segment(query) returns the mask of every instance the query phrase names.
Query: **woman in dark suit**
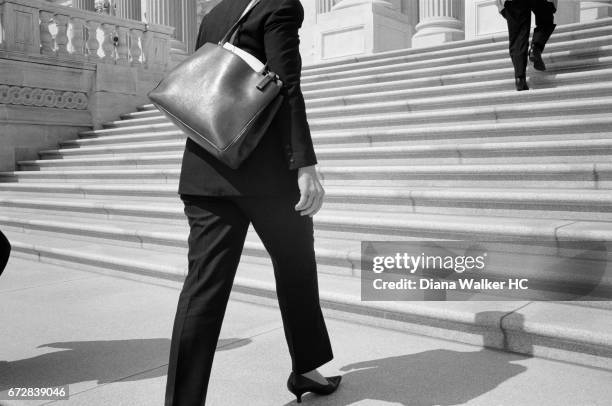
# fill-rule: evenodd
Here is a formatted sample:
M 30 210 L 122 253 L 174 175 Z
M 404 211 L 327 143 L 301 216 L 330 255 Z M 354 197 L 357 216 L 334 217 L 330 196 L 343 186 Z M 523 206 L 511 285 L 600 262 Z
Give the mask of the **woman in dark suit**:
M 301 62 L 298 31 L 303 21 L 303 9 L 299 0 L 262 0 L 249 14 L 235 38 L 234 45 L 267 62 L 270 70 L 278 74 L 285 85 L 283 104 L 263 138 L 241 167 L 235 170 L 226 166 L 189 139 L 185 146 L 179 189 L 190 227 L 187 275 L 179 298 L 171 342 L 165 406 L 203 405 L 218 337 L 249 224 L 253 226 L 272 259 L 279 303 L 287 343 L 292 361 L 292 371 L 287 382 L 288 389 L 301 401 L 301 395 L 308 391 L 326 395 L 335 391 L 340 381 L 340 376 L 325 378 L 316 369 L 334 358 L 320 305 L 315 257 L 312 216 L 321 208 L 324 193 L 315 168 L 317 162 L 307 121 L 303 96 L 300 88 Z M 196 49 L 207 42 L 218 43 L 246 8 L 251 0 L 222 0 L 201 21 Z

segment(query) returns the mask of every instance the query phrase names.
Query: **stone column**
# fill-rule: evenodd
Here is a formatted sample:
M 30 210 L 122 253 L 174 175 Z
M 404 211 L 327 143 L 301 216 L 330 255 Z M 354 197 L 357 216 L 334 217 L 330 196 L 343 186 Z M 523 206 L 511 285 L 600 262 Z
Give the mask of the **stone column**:
M 580 1 L 580 22 L 591 21 L 612 16 L 612 0 L 599 0 L 595 1 Z
M 318 14 L 323 14 L 331 11 L 332 7 L 339 1 L 331 0 L 315 0 L 317 1 L 316 8 Z
M 176 15 L 175 10 L 175 6 L 178 0 L 146 0 L 146 18 L 149 23 L 176 27 L 175 22 Z
M 116 15 L 121 18 L 139 21 L 141 20 L 141 2 L 138 0 L 115 0 L 116 11 Z
M 465 36 L 464 30 L 463 13 L 464 7 L 463 0 L 419 0 L 419 22 L 416 27 L 416 33 L 413 38 L 412 42 L 414 47 L 435 45 L 458 40 L 462 40 Z
M 95 11 L 95 0 L 72 0 L 72 6 L 75 8 L 83 9 L 84 10 Z
M 196 0 L 147 0 L 146 4 L 147 10 L 147 21 L 150 23 L 170 26 L 175 28 L 174 41 L 172 45 L 172 49 L 190 53 L 194 51 L 198 27 L 197 12 L 197 5 Z
M 199 21 L 197 17 L 197 7 L 196 0 L 181 0 L 182 5 L 181 10 L 182 13 L 181 18 L 181 32 L 180 39 L 177 34 L 177 38 L 186 44 L 188 54 L 189 53 L 193 52 L 196 44 Z

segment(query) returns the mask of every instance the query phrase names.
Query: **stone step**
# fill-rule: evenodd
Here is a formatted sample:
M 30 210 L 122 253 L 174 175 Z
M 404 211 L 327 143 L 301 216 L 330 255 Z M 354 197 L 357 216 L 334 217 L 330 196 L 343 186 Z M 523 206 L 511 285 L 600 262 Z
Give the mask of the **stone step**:
M 610 260 L 606 251 L 595 255 L 591 250 L 588 258 L 574 259 L 577 255 L 583 255 L 584 248 L 577 254 L 575 249 L 568 250 L 549 238 L 543 241 L 531 234 L 519 236 L 515 234 L 487 239 L 478 246 L 488 254 L 486 274 L 489 278 L 527 278 L 534 289 L 530 294 L 538 294 L 548 298 L 554 297 L 558 300 L 577 298 L 582 301 L 590 299 L 609 298 L 612 293 L 612 277 L 601 264 Z M 153 249 L 165 252 L 186 254 L 188 227 L 177 219 L 174 225 L 125 221 L 115 217 L 111 223 L 102 219 L 87 218 L 75 221 L 73 217 L 48 215 L 16 210 L 5 210 L 0 219 L 4 230 L 53 236 L 101 244 Z M 359 276 L 360 252 L 360 241 L 348 238 L 351 234 L 329 238 L 324 231 L 315 232 L 317 261 L 320 272 L 348 276 Z M 252 231 L 247 237 L 242 262 L 270 265 L 268 255 L 258 238 Z M 578 296 L 573 292 L 559 291 L 559 284 L 588 284 L 590 293 Z M 570 233 L 570 237 L 564 240 L 593 242 L 577 237 L 580 233 Z M 374 236 L 379 240 L 399 240 L 390 235 Z M 493 241 L 510 237 L 514 240 L 501 243 Z M 522 267 L 513 266 L 517 261 L 521 261 Z M 551 226 L 540 222 L 539 226 L 543 228 Z M 533 249 L 543 243 L 548 245 Z M 527 239 L 522 243 L 517 241 Z
M 555 115 L 554 103 L 537 107 L 538 103 L 533 103 L 541 114 L 547 114 L 546 116 L 536 117 L 530 117 L 529 121 L 516 122 L 515 117 L 522 115 L 528 115 L 525 105 L 516 105 L 499 108 L 507 121 L 494 123 L 469 121 L 458 124 L 445 121 L 455 117 L 460 119 L 459 115 L 453 115 L 453 108 L 445 112 L 437 111 L 422 113 L 418 113 L 423 120 L 429 115 L 430 119 L 438 119 L 437 125 L 433 126 L 426 123 L 417 123 L 410 126 L 411 121 L 402 126 L 388 124 L 376 126 L 376 119 L 369 123 L 367 118 L 359 120 L 345 119 L 349 123 L 353 122 L 362 126 L 370 124 L 367 130 L 363 128 L 359 129 L 360 134 L 371 133 L 384 133 L 390 131 L 396 132 L 398 131 L 409 132 L 413 130 L 418 134 L 427 133 L 440 133 L 447 134 L 461 132 L 465 129 L 475 130 L 484 124 L 490 133 L 491 125 L 498 126 L 503 130 L 509 129 L 523 133 L 521 126 L 528 130 L 539 129 L 543 126 L 550 130 L 559 132 L 559 128 L 567 128 L 556 124 L 562 122 L 571 126 L 579 121 L 588 128 L 594 127 L 588 124 L 592 121 L 596 123 L 595 130 L 592 129 L 588 132 L 599 131 L 609 131 L 610 127 L 598 125 L 609 120 L 609 114 L 600 114 L 601 106 L 594 105 L 592 99 L 580 102 L 582 111 L 580 115 Z M 182 134 L 175 125 L 168 121 L 163 123 L 138 125 L 98 130 L 90 136 L 103 137 L 110 135 L 121 135 L 132 134 L 136 136 L 143 134 L 147 136 L 151 133 L 164 132 L 166 137 L 172 130 L 174 135 Z M 329 124 L 326 128 L 315 130 L 313 136 L 314 142 L 328 140 L 337 136 L 350 134 L 349 140 L 360 142 L 359 134 L 355 134 L 355 128 L 351 128 L 347 131 L 336 128 L 329 129 Z M 498 108 L 482 109 L 489 120 L 498 118 L 493 115 Z M 462 114 L 471 117 L 475 108 L 467 108 L 462 110 Z M 410 117 L 411 115 L 405 113 L 396 118 L 400 119 Z M 566 108 L 574 107 L 572 102 L 564 102 Z
M 174 208 L 174 223 L 147 222 L 126 220 L 126 215 L 114 217 L 112 221 L 91 215 L 79 220 L 62 215 L 40 212 L 22 211 L 3 208 L 0 218 L 0 223 L 6 232 L 19 232 L 27 234 L 35 234 L 52 238 L 56 236 L 65 239 L 73 239 L 92 244 L 97 244 L 127 248 L 140 248 L 151 249 L 172 254 L 187 254 L 187 239 L 189 232 L 184 214 L 178 206 Z M 349 239 L 327 238 L 321 232 L 317 232 L 316 253 L 319 270 L 323 273 L 351 276 L 359 276 L 357 264 L 359 263 L 360 241 Z M 250 227 L 242 257 L 243 262 L 271 265 L 267 252 L 252 228 Z M 168 206 L 165 211 L 170 215 Z
M 310 128 L 314 131 L 319 131 L 355 128 L 367 128 L 385 126 L 402 126 L 406 128 L 417 126 L 424 126 L 431 127 L 438 124 L 460 123 L 473 123 L 481 121 L 501 122 L 523 118 L 567 117 L 570 113 L 575 116 L 583 114 L 605 114 L 607 117 L 612 109 L 612 99 L 609 95 L 585 99 L 546 101 L 534 101 L 500 105 L 468 107 L 443 108 L 438 110 L 420 111 L 411 112 L 409 106 L 399 104 L 402 112 L 381 112 L 374 108 L 368 113 L 345 115 L 338 117 L 315 118 L 309 120 Z M 161 116 L 157 119 L 147 118 L 143 119 L 121 120 L 106 125 L 121 128 L 131 131 L 132 127 L 140 129 L 147 126 L 164 125 L 168 128 L 176 128 L 170 120 Z
M 169 121 L 164 118 L 165 123 L 161 123 L 148 125 L 133 125 L 138 121 L 134 120 L 125 120 L 117 124 L 129 128 L 114 128 L 96 131 L 87 135 L 96 138 L 86 138 L 76 141 L 61 144 L 69 148 L 84 145 L 114 143 L 127 143 L 132 141 L 137 136 L 136 140 L 142 139 L 155 141 L 167 139 L 181 139 L 181 132 L 173 125 Z M 424 103 L 441 109 L 428 112 L 419 111 L 420 108 L 418 100 L 410 101 L 404 101 L 397 104 L 402 106 L 405 110 L 413 110 L 418 112 L 422 116 L 409 116 L 411 117 L 420 118 L 428 117 L 428 115 L 436 115 L 443 119 L 452 119 L 454 111 L 468 115 L 476 107 L 468 108 L 464 108 L 446 109 L 447 115 L 443 114 L 445 105 L 435 103 L 441 100 L 436 98 L 424 101 Z M 533 91 L 533 98 L 527 97 L 525 98 L 532 103 L 528 106 L 541 106 L 542 113 L 554 114 L 556 105 L 561 96 L 555 96 L 553 92 L 550 96 L 550 101 L 543 103 L 538 101 L 540 98 L 539 91 Z M 508 102 L 510 103 L 499 105 L 500 114 L 506 114 L 510 115 L 512 111 L 521 111 L 523 115 L 528 107 L 521 104 Z M 512 93 L 500 94 L 499 96 L 502 100 L 507 96 L 509 101 L 515 101 L 515 95 L 521 96 L 519 92 L 513 91 Z M 580 94 L 579 89 L 583 90 L 587 92 L 591 85 L 586 86 L 580 85 L 576 89 L 570 86 L 570 95 L 572 90 L 575 90 L 577 94 Z M 597 91 L 593 92 L 593 96 L 597 96 L 607 92 L 607 84 L 602 84 L 601 94 Z M 588 112 L 588 106 L 593 103 L 587 99 L 582 99 L 584 109 Z M 496 111 L 496 107 L 492 107 L 490 103 L 487 108 L 478 109 L 484 111 Z M 338 113 L 347 107 L 341 109 L 335 108 L 326 110 Z M 574 100 L 573 98 L 569 101 L 563 102 L 571 108 Z M 476 100 L 468 96 L 460 99 Z M 161 131 L 166 128 L 164 133 L 155 134 L 155 132 Z M 544 118 L 532 118 L 539 121 Z M 464 105 L 469 106 L 472 102 L 468 102 Z M 358 107 L 358 111 L 361 111 L 362 107 Z M 157 131 L 155 127 L 162 128 Z M 545 95 L 549 93 L 547 88 Z
M 319 131 L 313 133 L 313 140 L 317 148 L 325 145 L 342 146 L 364 146 L 368 145 L 383 146 L 417 145 L 455 142 L 459 140 L 475 140 L 479 139 L 483 142 L 496 140 L 507 141 L 527 141 L 536 137 L 541 140 L 562 139 L 573 139 L 566 137 L 581 133 L 588 137 L 592 133 L 596 139 L 603 134 L 609 134 L 612 123 L 612 117 L 608 115 L 581 115 L 576 117 L 570 114 L 565 117 L 554 118 L 548 117 L 523 120 L 518 124 L 515 120 L 503 122 L 457 123 L 453 125 L 419 126 L 410 127 L 402 126 L 383 126 L 366 129 L 358 129 Z
M 360 115 L 378 113 L 414 112 L 438 110 L 448 108 L 498 106 L 528 102 L 534 102 L 547 103 L 570 99 L 575 100 L 608 96 L 612 95 L 612 81 L 591 83 L 536 90 L 524 93 L 508 90 L 493 93 L 489 91 L 481 92 L 472 91 L 462 94 L 420 98 L 410 95 L 405 92 L 395 92 L 394 98 L 399 94 L 405 97 L 401 99 L 387 100 L 375 99 L 371 101 L 359 103 L 342 104 L 336 99 L 337 106 L 310 107 L 307 112 L 310 120 L 327 117 Z M 163 113 L 155 110 L 150 110 L 145 112 L 122 114 L 122 121 L 107 123 L 107 127 L 116 127 L 128 125 L 132 123 L 139 124 L 149 122 L 157 122 L 167 120 Z M 608 79 L 612 78 L 612 71 L 610 69 Z
M 305 86 L 312 83 L 333 81 L 363 76 L 367 77 L 401 71 L 417 72 L 423 69 L 434 69 L 454 66 L 458 67 L 467 64 L 474 64 L 475 70 L 484 70 L 480 66 L 502 66 L 509 63 L 509 56 L 507 47 L 500 47 L 489 51 L 480 50 L 476 53 L 436 58 L 427 58 L 415 61 L 411 61 L 387 59 L 384 65 L 365 67 L 346 66 L 341 70 L 334 72 L 308 72 L 303 75 L 302 82 Z M 597 37 L 563 42 L 551 43 L 547 45 L 546 50 L 543 56 L 545 62 L 558 62 L 565 59 L 570 59 L 578 49 L 579 57 L 601 56 L 608 55 L 610 44 L 612 40 L 612 32 L 608 31 L 605 35 Z
M 612 145 L 612 138 L 602 139 L 574 139 L 570 140 L 485 142 L 471 143 L 467 142 L 423 145 L 405 145 L 383 146 L 353 147 L 322 147 L 317 149 L 317 155 L 323 166 L 352 165 L 374 166 L 431 164 L 433 159 L 438 165 L 455 164 L 547 163 L 598 162 L 609 162 Z
M 545 141 L 464 143 L 404 146 L 329 147 L 317 148 L 317 159 L 323 166 L 340 165 L 356 165 L 373 166 L 431 164 L 433 158 L 439 164 L 529 163 L 607 162 L 612 156 L 612 137 L 607 139 L 557 140 Z M 21 170 L 54 170 L 59 168 L 75 170 L 79 169 L 96 168 L 134 169 L 139 168 L 179 168 L 183 157 L 184 141 L 162 143 L 120 144 L 116 146 L 100 147 L 88 147 L 69 149 L 42 151 L 41 155 L 45 159 L 18 161 Z
M 334 146 L 356 147 L 374 145 L 435 145 L 449 143 L 456 143 L 459 138 L 465 143 L 502 142 L 545 141 L 559 140 L 606 139 L 611 137 L 612 119 L 589 117 L 558 120 L 537 120 L 521 123 L 520 130 L 516 125 L 506 124 L 481 124 L 450 127 L 429 128 L 424 138 L 422 128 L 416 131 L 392 128 L 388 129 L 380 128 L 360 133 L 354 130 L 347 132 L 313 132 L 316 150 Z M 185 136 L 180 130 L 162 132 L 150 132 L 81 139 L 95 141 L 91 143 L 81 143 L 61 144 L 61 149 L 99 147 L 116 147 L 123 146 L 127 148 L 148 144 L 170 144 L 177 141 L 184 145 Z
M 303 68 L 303 75 L 307 76 L 313 74 L 334 72 L 339 70 L 372 67 L 402 61 L 408 62 L 431 58 L 431 59 L 490 51 L 502 48 L 507 50 L 508 38 L 507 32 L 475 39 L 451 42 L 434 46 L 418 48 L 409 48 L 353 57 L 340 58 L 327 62 L 318 62 L 312 65 L 306 64 Z M 549 39 L 549 44 L 609 35 L 612 24 L 612 18 L 606 18 L 587 23 L 567 24 L 557 26 L 554 35 Z
M 145 117 L 150 116 L 153 109 L 151 105 L 142 106 L 139 112 L 126 114 L 123 118 L 132 118 Z M 308 103 L 316 102 L 316 99 L 312 98 L 308 91 L 308 87 L 304 85 L 305 94 L 308 100 Z M 472 77 L 477 77 L 479 78 L 478 83 L 480 85 L 486 84 L 477 74 L 481 72 L 474 72 L 474 69 L 470 70 Z M 545 80 L 534 80 L 534 85 L 546 85 L 547 81 Z M 509 86 L 508 81 L 501 81 L 506 85 L 502 88 L 508 89 L 512 89 L 511 82 Z M 358 73 L 348 73 L 351 77 L 358 76 Z M 427 69 L 431 68 L 430 61 L 424 61 L 428 64 Z M 606 39 L 606 43 L 611 43 L 612 39 Z M 392 70 L 393 67 L 386 66 L 385 69 Z M 483 56 L 486 60 L 491 59 L 487 55 Z M 554 83 L 563 83 L 561 82 L 557 82 L 557 78 L 555 76 Z M 443 63 L 443 65 L 447 66 L 447 63 Z M 546 77 L 545 75 L 537 75 L 540 76 Z M 586 72 L 578 72 L 583 74 Z M 485 73 L 491 73 L 489 72 L 482 72 Z M 501 82 L 498 79 L 497 82 Z M 330 90 L 327 88 L 326 86 L 326 90 Z M 472 61 L 468 61 L 471 63 Z M 537 79 L 537 77 L 533 78 Z M 327 81 L 324 82 L 327 83 Z M 508 51 L 503 51 L 506 52 Z M 564 73 L 567 74 L 569 73 Z M 550 82 L 550 77 L 549 80 Z
M 125 201 L 159 201 L 164 202 L 171 198 L 174 202 L 179 198 L 178 191 L 178 184 L 152 184 L 130 185 L 95 183 L 90 184 L 82 183 L 28 183 L 11 182 L 7 183 L 0 183 L 0 193 L 13 197 L 23 196 L 27 198 L 35 199 L 60 198 L 83 199 L 107 199 Z
M 504 188 L 498 189 L 443 188 L 435 189 L 415 189 L 367 187 L 357 189 L 346 187 L 330 187 L 326 191 L 324 208 L 337 212 L 370 211 L 379 212 L 491 216 L 612 221 L 612 190 L 537 190 Z M 70 211 L 82 216 L 89 214 L 110 219 L 124 215 L 135 221 L 173 221 L 184 216 L 176 185 L 144 185 L 135 189 L 119 185 L 68 185 L 62 188 L 51 185 L 33 185 L 17 183 L 12 189 L 9 184 L 0 184 L 0 207 L 39 211 L 55 211 L 60 214 Z
M 612 195 L 606 190 L 565 190 L 561 189 L 555 190 L 497 188 L 476 189 L 464 188 L 393 188 L 373 187 L 367 188 L 333 187 L 326 188 L 325 208 L 346 213 L 368 210 L 378 212 L 484 216 L 518 217 L 525 218 L 590 220 L 595 221 L 612 221 L 611 204 Z
M 176 236 L 176 247 L 167 247 L 161 251 L 159 247 L 151 247 L 145 244 L 130 243 L 127 236 L 122 237 L 127 240 L 120 244 L 111 240 L 103 241 L 102 237 L 96 239 L 69 234 L 63 234 L 52 236 L 43 230 L 30 230 L 24 233 L 15 228 L 6 228 L 6 233 L 12 244 L 19 245 L 19 241 L 39 247 L 43 246 L 64 249 L 68 247 L 88 250 L 92 248 L 99 247 L 98 253 L 113 253 L 120 260 L 124 258 L 129 259 L 134 252 L 143 251 L 153 253 L 146 258 L 160 258 L 159 264 L 171 264 L 175 262 L 185 269 L 176 275 L 181 275 L 185 273 L 187 266 L 187 252 L 186 245 L 187 235 L 182 232 L 186 231 L 181 229 L 181 234 Z M 266 265 L 271 272 L 271 262 L 261 243 L 255 234 L 250 230 L 247 236 L 241 262 L 256 266 Z M 326 275 L 341 275 L 354 279 L 353 275 L 345 268 L 334 267 L 333 262 L 339 262 L 344 267 L 347 262 L 347 258 L 335 258 L 336 252 L 330 252 L 324 248 L 318 247 L 320 266 L 320 273 Z M 359 244 L 352 241 L 345 243 L 335 240 L 333 242 L 341 250 L 350 251 L 349 246 L 359 248 Z M 326 259 L 331 263 L 323 263 Z M 97 228 L 102 231 L 102 226 Z M 164 256 L 168 256 L 167 260 Z
M 496 59 L 470 62 L 467 58 L 460 58 L 454 64 L 442 63 L 438 66 L 427 67 L 424 62 L 422 67 L 411 68 L 410 64 L 377 68 L 373 68 L 374 73 L 368 73 L 364 74 L 355 72 L 351 75 L 341 73 L 331 75 L 324 75 L 309 77 L 302 85 L 303 91 L 319 90 L 323 88 L 328 89 L 362 84 L 381 83 L 406 79 L 425 78 L 452 74 L 482 72 L 481 78 L 490 77 L 484 73 L 499 70 L 503 70 L 512 66 L 509 57 Z M 602 45 L 610 42 L 612 37 L 606 37 L 599 40 L 599 46 L 587 46 L 570 50 L 563 50 L 556 52 L 547 51 L 543 55 L 543 59 L 546 64 L 548 74 L 553 74 L 561 71 L 583 69 L 591 65 L 598 67 L 609 66 L 609 61 L 601 58 L 610 58 L 612 54 L 612 45 Z
M 567 241 L 609 241 L 612 236 L 612 223 L 604 222 L 578 221 L 559 219 L 528 219 L 513 217 L 492 217 L 449 215 L 436 215 L 413 213 L 391 213 L 367 211 L 357 211 L 350 213 L 325 209 L 313 219 L 318 238 L 330 238 L 355 241 L 375 241 L 427 239 L 453 239 L 483 241 L 544 242 Z M 0 222 L 3 226 L 23 230 L 35 230 L 79 236 L 85 238 L 90 237 L 117 241 L 121 244 L 152 245 L 162 247 L 184 247 L 188 228 L 184 215 L 181 225 L 130 221 L 116 219 L 111 222 L 104 218 L 97 220 L 90 217 L 85 222 L 67 213 L 63 215 L 55 213 L 46 215 L 30 211 L 27 216 L 18 216 L 20 210 L 4 207 L 0 218 Z M 182 215 L 179 207 L 173 206 L 172 210 L 178 221 Z M 132 213 L 137 205 L 131 205 Z M 161 205 L 156 210 L 163 210 Z M 129 208 L 123 207 L 124 213 Z
M 564 100 L 570 100 L 575 101 L 600 97 L 610 97 L 612 93 L 612 81 L 579 85 L 571 85 L 558 88 L 540 89 L 528 92 L 518 92 L 514 90 L 509 91 L 478 93 L 473 91 L 463 95 L 448 95 L 419 99 L 412 96 L 402 100 L 383 101 L 379 100 L 353 105 L 314 107 L 308 111 L 309 118 L 314 119 L 325 117 L 364 115 L 377 113 L 418 112 L 434 111 L 447 108 L 461 109 L 468 107 L 477 107 L 481 110 L 487 106 L 503 107 L 514 104 L 533 103 L 557 103 Z
M 355 321 L 397 328 L 419 334 L 447 339 L 602 368 L 609 368 L 612 351 L 612 328 L 610 310 L 579 306 L 569 302 L 485 301 L 443 302 L 365 302 L 360 299 L 360 279 L 320 273 L 318 278 L 322 306 Z M 186 259 L 184 255 L 157 252 L 153 250 L 89 244 L 83 241 L 40 236 L 35 233 L 28 234 L 28 241 L 23 241 L 24 234 L 9 232 L 15 255 L 48 263 L 84 266 L 96 269 L 122 271 L 127 277 L 141 275 L 182 281 L 186 273 Z M 264 297 L 275 297 L 273 274 L 269 267 L 242 262 L 234 282 L 234 290 Z
M 77 148 L 89 146 L 94 146 L 122 144 L 133 144 L 143 142 L 153 142 L 174 140 L 185 141 L 185 136 L 183 132 L 177 129 L 172 129 L 174 130 L 134 134 L 127 132 L 126 134 L 99 136 L 92 136 L 85 138 L 80 138 L 71 140 L 63 141 L 59 143 L 60 148 Z
M 413 101 L 418 98 L 441 98 L 455 96 L 471 99 L 473 94 L 480 94 L 488 98 L 492 92 L 503 100 L 503 97 L 519 97 L 514 94 L 525 98 L 540 97 L 539 93 L 545 90 L 555 89 L 563 91 L 566 86 L 579 85 L 594 86 L 594 84 L 607 82 L 612 76 L 612 69 L 603 68 L 584 71 L 570 72 L 564 72 L 553 75 L 540 74 L 531 76 L 528 81 L 532 87 L 530 92 L 517 93 L 514 89 L 514 82 L 511 78 L 505 77 L 501 79 L 484 81 L 479 79 L 476 74 L 469 74 L 468 79 L 462 83 L 450 84 L 441 83 L 437 78 L 422 80 L 421 79 L 395 82 L 388 90 L 382 90 L 372 85 L 361 93 L 355 93 L 353 88 L 359 88 L 359 86 L 342 88 L 333 91 L 339 95 L 318 98 L 305 91 L 306 103 L 308 109 L 330 106 L 349 106 L 364 103 L 373 103 L 378 101 L 407 100 Z M 139 106 L 138 111 L 121 115 L 123 119 L 159 116 L 159 111 L 151 104 Z M 82 139 L 81 142 L 95 141 L 93 139 Z
M 532 88 L 529 92 L 518 93 L 513 89 L 514 81 L 510 78 L 486 81 L 476 80 L 471 82 L 451 84 L 432 83 L 431 87 L 407 87 L 409 82 L 414 86 L 416 81 L 411 80 L 401 83 L 403 89 L 393 89 L 384 91 L 374 90 L 362 93 L 307 99 L 306 104 L 309 111 L 313 109 L 331 106 L 356 106 L 367 103 L 398 101 L 409 101 L 414 103 L 417 99 L 427 99 L 420 101 L 427 104 L 427 101 L 442 100 L 449 98 L 463 101 L 488 99 L 493 95 L 500 98 L 494 101 L 501 104 L 506 100 L 510 101 L 519 95 L 527 100 L 532 98 L 543 99 L 557 92 L 565 92 L 568 88 L 573 87 L 577 90 L 582 86 L 591 87 L 599 83 L 605 83 L 612 75 L 612 69 L 603 69 L 560 73 L 549 76 L 543 73 L 539 75 L 531 75 L 528 80 Z M 139 113 L 152 115 L 157 110 L 151 109 Z
M 610 179 L 612 167 L 609 163 L 578 163 L 576 164 L 533 164 L 443 165 L 418 165 L 373 167 L 353 166 L 340 167 L 336 166 L 321 168 L 321 175 L 326 186 L 346 186 L 359 187 L 376 185 L 382 187 L 394 186 L 399 187 L 439 187 L 522 188 L 553 188 L 607 189 L 611 186 Z
M 414 77 L 400 78 L 390 81 L 382 81 L 372 78 L 370 82 L 359 84 L 344 84 L 340 83 L 332 87 L 326 87 L 324 83 L 320 88 L 308 89 L 303 89 L 305 98 L 313 101 L 323 98 L 365 94 L 379 92 L 400 90 L 436 88 L 442 87 L 442 91 L 448 86 L 461 84 L 470 85 L 481 83 L 505 83 L 500 88 L 507 90 L 514 90 L 513 76 L 514 72 L 511 65 L 497 69 L 489 69 L 485 71 L 466 70 L 465 72 L 450 72 Z M 562 75 L 574 73 L 583 73 L 612 68 L 612 56 L 604 56 L 596 58 L 575 60 L 570 64 L 560 62 L 554 65 L 550 64 L 549 69 L 545 72 L 536 71 L 529 68 L 527 72 L 527 79 L 531 88 L 556 86 L 554 79 L 557 75 Z
M 598 163 L 548 164 L 510 164 L 414 165 L 369 167 L 361 166 L 329 166 L 320 168 L 319 172 L 325 186 L 343 186 L 362 187 L 366 186 L 399 187 L 503 187 L 602 189 L 609 189 L 612 185 L 612 163 Z M 180 168 L 166 169 L 142 169 L 96 169 L 0 172 L 0 182 L 29 182 L 82 183 L 101 182 L 125 184 L 144 183 L 154 184 L 177 183 L 180 173 Z

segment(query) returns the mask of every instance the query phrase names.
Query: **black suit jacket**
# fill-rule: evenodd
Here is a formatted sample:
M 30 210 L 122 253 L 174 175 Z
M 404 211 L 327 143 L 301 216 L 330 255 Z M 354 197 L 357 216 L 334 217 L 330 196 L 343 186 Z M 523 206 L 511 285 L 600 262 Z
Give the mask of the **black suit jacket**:
M 270 70 L 278 74 L 285 85 L 283 90 L 284 100 L 270 127 L 254 151 L 236 171 L 220 162 L 194 142 L 188 139 L 184 151 L 179 187 L 179 193 L 183 195 L 215 195 L 275 196 L 297 193 L 297 168 L 317 164 L 306 116 L 304 99 L 300 88 L 301 64 L 298 30 L 303 22 L 304 13 L 300 0 L 262 0 L 251 12 L 237 34 L 234 44 L 253 55 L 263 62 L 267 60 Z M 251 0 L 223 0 L 204 17 L 200 26 L 196 49 L 207 42 L 218 43 L 243 12 Z

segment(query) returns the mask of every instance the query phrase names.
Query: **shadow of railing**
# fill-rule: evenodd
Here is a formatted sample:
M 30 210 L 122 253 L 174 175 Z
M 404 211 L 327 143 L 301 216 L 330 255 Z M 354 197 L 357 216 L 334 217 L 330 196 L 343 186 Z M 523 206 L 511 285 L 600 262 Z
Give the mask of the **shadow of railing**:
M 33 357 L 12 361 L 0 361 L 0 392 L 6 391 L 12 387 L 31 387 L 35 388 L 64 386 L 86 381 L 95 381 L 99 384 L 114 382 L 120 379 L 124 381 L 135 381 L 165 376 L 167 372 L 168 355 L 170 348 L 170 340 L 166 338 L 146 339 L 60 342 L 41 344 L 38 348 L 49 348 L 58 350 Z M 252 341 L 247 338 L 230 338 L 219 340 L 217 351 L 226 351 L 247 345 Z

